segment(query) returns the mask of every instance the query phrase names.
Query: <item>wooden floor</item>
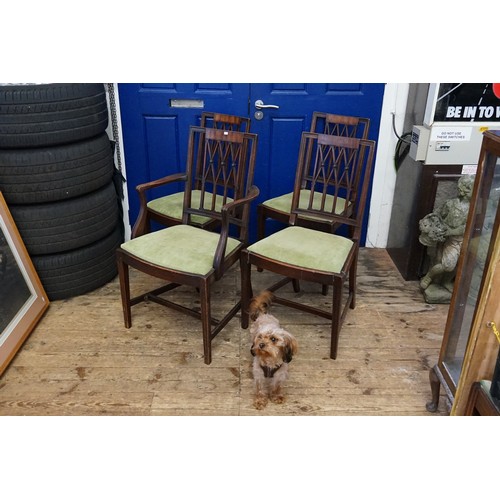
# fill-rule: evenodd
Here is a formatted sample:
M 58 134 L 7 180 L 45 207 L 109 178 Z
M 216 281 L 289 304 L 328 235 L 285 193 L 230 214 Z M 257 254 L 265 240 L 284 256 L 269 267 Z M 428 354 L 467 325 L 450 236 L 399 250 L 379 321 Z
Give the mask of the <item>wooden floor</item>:
M 281 405 L 271 403 L 262 411 L 254 410 L 249 333 L 239 327 L 239 315 L 231 321 L 213 342 L 213 360 L 210 366 L 203 364 L 201 330 L 198 320 L 152 303 L 136 305 L 132 310 L 133 326 L 127 330 L 123 326 L 118 279 L 89 294 L 62 301 L 55 301 L 0 379 L 0 415 L 359 415 L 414 415 L 431 416 L 424 407 L 430 397 L 429 370 L 437 361 L 448 310 L 448 305 L 429 305 L 424 302 L 416 281 L 404 282 L 385 250 L 362 248 L 360 254 L 357 307 L 349 312 L 341 333 L 337 361 L 329 358 L 329 325 L 325 320 L 277 305 L 272 312 L 298 338 L 299 352 L 290 365 L 290 377 L 286 387 L 287 401 Z M 239 271 L 237 266 L 217 284 L 212 302 L 215 315 L 229 306 L 239 295 Z M 302 299 L 328 304 L 328 298 L 321 295 L 318 287 L 303 284 Z M 178 301 L 189 304 L 200 303 L 193 289 L 175 291 Z M 254 292 L 264 288 L 274 279 L 270 274 L 254 272 Z M 131 283 L 136 292 L 155 280 L 131 272 Z M 443 394 L 437 415 L 449 414 Z

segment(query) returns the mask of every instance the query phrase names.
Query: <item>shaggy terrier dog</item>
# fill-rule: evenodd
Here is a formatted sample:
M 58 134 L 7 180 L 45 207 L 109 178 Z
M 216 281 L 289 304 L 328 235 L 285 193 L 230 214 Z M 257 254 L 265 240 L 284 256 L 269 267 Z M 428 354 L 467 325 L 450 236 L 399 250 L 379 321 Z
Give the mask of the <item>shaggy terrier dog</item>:
M 296 339 L 288 332 L 281 327 L 277 318 L 268 312 L 274 297 L 272 292 L 265 290 L 251 300 L 249 313 L 251 321 L 250 330 L 252 341 L 251 353 L 254 357 L 253 362 L 253 373 L 255 389 L 254 407 L 260 410 L 267 405 L 269 399 L 275 403 L 282 404 L 285 400 L 282 391 L 282 385 L 288 377 L 288 365 L 297 351 L 298 347 Z

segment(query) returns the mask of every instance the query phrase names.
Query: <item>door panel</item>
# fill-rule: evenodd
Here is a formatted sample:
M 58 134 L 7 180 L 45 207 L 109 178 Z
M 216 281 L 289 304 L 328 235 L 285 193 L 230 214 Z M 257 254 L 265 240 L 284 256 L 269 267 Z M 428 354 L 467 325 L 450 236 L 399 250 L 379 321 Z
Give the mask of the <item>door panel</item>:
M 142 183 L 151 181 L 172 173 L 184 172 L 185 168 L 189 126 L 200 124 L 201 113 L 205 110 L 244 116 L 248 116 L 248 104 L 249 84 L 232 84 L 228 83 L 204 84 L 142 83 L 144 84 L 118 84 L 121 115 L 129 201 L 129 221 L 133 226 L 139 211 L 139 202 L 135 186 Z M 183 189 L 179 183 L 155 190 L 155 196 L 165 195 Z
M 344 83 L 317 83 L 279 84 L 250 84 L 250 115 L 252 119 L 252 131 L 259 134 L 259 141 L 255 179 L 261 191 L 258 202 L 292 191 L 301 133 L 305 130 L 309 130 L 313 111 L 319 111 L 344 115 L 350 115 L 371 118 L 369 138 L 376 140 L 378 135 L 384 88 L 384 84 Z M 262 120 L 255 119 L 256 100 L 261 100 L 267 105 L 278 105 L 279 109 L 269 108 L 261 110 L 263 114 Z M 368 210 L 366 210 L 361 243 L 364 244 L 368 222 Z M 266 226 L 269 231 L 275 231 L 282 226 L 269 220 Z M 255 236 L 256 230 L 253 222 L 251 235 Z M 369 207 L 371 187 L 367 199 L 367 207 Z
M 258 134 L 259 139 L 255 177 L 255 183 L 261 192 L 257 202 L 292 191 L 301 132 L 309 129 L 313 111 L 318 111 L 367 117 L 371 119 L 369 138 L 377 140 L 385 84 L 344 83 L 320 83 L 244 84 L 217 83 L 213 84 L 119 84 L 119 92 L 129 195 L 130 221 L 133 225 L 138 213 L 139 205 L 135 185 L 155 179 L 171 173 L 184 171 L 189 125 L 198 124 L 202 110 L 247 116 L 252 119 L 251 131 Z M 258 119 L 255 114 L 258 110 L 255 106 L 256 100 L 262 100 L 265 105 L 274 105 L 279 107 L 262 109 L 262 118 Z M 256 230 L 255 205 L 254 201 L 251 224 L 251 240 L 255 240 Z M 180 104 L 204 106 L 203 108 L 175 107 L 180 99 L 189 100 Z M 365 237 L 368 216 L 367 212 L 362 237 L 362 245 Z M 165 192 L 180 190 L 181 186 L 176 186 Z M 279 229 L 271 224 L 269 230 Z

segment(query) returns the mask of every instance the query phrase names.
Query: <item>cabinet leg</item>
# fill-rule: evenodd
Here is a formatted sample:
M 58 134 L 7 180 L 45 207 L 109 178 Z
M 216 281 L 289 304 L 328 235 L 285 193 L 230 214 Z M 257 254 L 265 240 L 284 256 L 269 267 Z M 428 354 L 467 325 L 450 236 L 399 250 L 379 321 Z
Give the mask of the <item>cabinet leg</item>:
M 432 396 L 432 400 L 426 404 L 426 408 L 428 411 L 433 413 L 437 411 L 439 402 L 440 388 L 440 382 L 437 376 L 434 367 L 429 372 L 429 378 L 431 389 Z

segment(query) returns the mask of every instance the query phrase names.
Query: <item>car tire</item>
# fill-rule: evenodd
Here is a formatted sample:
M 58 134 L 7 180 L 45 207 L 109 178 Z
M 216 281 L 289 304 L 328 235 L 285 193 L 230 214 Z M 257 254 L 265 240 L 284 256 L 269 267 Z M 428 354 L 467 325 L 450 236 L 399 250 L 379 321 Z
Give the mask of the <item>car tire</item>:
M 117 274 L 117 270 L 115 252 L 123 241 L 123 229 L 121 225 L 117 225 L 113 232 L 104 238 L 90 245 L 67 252 L 57 254 L 32 257 L 32 261 L 50 301 L 61 300 L 88 293 L 104 285 L 114 279 Z
M 39 255 L 52 254 L 72 250 L 90 244 L 107 235 L 114 229 L 119 220 L 119 211 L 118 200 L 113 181 L 106 186 L 86 195 L 80 197 L 53 203 L 25 205 L 10 205 L 10 211 L 27 249 L 30 255 Z
M 108 123 L 108 114 L 105 88 L 103 84 L 93 83 L 71 83 L 67 84 L 9 85 L 0 85 L 0 148 L 24 148 L 50 146 L 79 141 L 98 135 L 106 130 Z
M 107 134 L 103 133 L 93 138 L 75 143 L 51 147 L 28 149 L 0 149 L 0 188 L 8 204 L 31 204 L 52 202 L 77 197 L 100 188 L 110 181 L 114 173 L 113 149 Z

